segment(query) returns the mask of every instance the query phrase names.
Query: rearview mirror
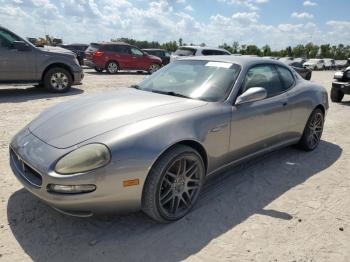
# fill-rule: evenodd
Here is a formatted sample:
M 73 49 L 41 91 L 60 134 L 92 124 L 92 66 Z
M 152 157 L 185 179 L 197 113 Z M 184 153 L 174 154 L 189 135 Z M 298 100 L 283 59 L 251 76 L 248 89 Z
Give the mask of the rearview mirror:
M 250 88 L 238 97 L 235 104 L 237 105 L 240 104 L 256 101 L 262 100 L 266 98 L 267 97 L 267 93 L 265 88 L 259 87 L 253 87 L 251 88 Z
M 15 49 L 19 51 L 30 51 L 30 46 L 26 43 L 23 41 L 14 41 L 12 45 L 12 49 Z

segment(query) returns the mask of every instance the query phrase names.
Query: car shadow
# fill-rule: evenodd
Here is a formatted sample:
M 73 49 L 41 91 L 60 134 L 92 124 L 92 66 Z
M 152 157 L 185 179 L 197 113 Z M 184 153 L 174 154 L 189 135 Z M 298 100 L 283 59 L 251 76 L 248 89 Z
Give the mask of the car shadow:
M 273 201 L 291 189 L 303 183 L 312 176 L 321 176 L 320 172 L 333 164 L 342 155 L 342 149 L 337 145 L 327 142 L 323 140 L 315 151 L 306 153 L 293 147 L 282 149 L 229 169 L 208 179 L 200 198 L 194 209 L 185 218 L 170 224 L 158 224 L 140 212 L 130 215 L 83 218 L 76 218 L 63 215 L 47 206 L 23 189 L 12 194 L 8 202 L 7 215 L 10 227 L 16 239 L 25 252 L 35 261 L 176 261 L 183 260 L 196 253 L 206 246 L 209 242 L 235 227 L 251 216 L 257 214 L 271 217 L 287 222 L 296 218 L 298 206 L 288 210 L 277 210 L 265 208 Z
M 140 71 L 141 72 L 131 71 L 119 71 L 118 73 L 114 74 L 110 74 L 105 71 L 101 72 L 91 71 L 84 71 L 85 74 L 98 75 L 110 76 L 125 75 L 150 75 L 146 72 L 142 72 Z
M 59 97 L 71 96 L 81 94 L 84 92 L 82 89 L 72 87 L 68 92 L 64 93 L 51 93 L 44 88 L 34 87 L 35 86 L 24 87 L 20 87 L 20 88 L 15 86 L 14 88 L 1 88 L 1 85 L 0 87 L 0 103 L 18 103 L 23 102 L 40 99 L 48 99 L 52 98 Z

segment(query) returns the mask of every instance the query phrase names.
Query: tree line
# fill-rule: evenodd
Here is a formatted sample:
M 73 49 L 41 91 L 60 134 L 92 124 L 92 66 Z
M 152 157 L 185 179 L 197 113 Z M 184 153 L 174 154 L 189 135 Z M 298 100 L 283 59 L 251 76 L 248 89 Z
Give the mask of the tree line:
M 327 44 L 317 45 L 310 42 L 305 45 L 301 44 L 297 45 L 293 47 L 289 46 L 283 49 L 279 50 L 272 50 L 269 45 L 265 45 L 260 48 L 258 46 L 254 45 L 239 44 L 239 42 L 234 42 L 230 45 L 225 43 L 218 47 L 223 48 L 234 54 L 251 55 L 263 56 L 284 57 L 288 56 L 291 57 L 318 58 L 331 58 L 339 60 L 344 60 L 350 58 L 350 45 L 338 44 L 340 45 L 333 45 Z M 143 41 L 127 38 L 121 38 L 117 39 L 113 39 L 110 41 L 120 41 L 125 42 L 140 48 L 158 48 L 165 49 L 169 51 L 174 52 L 179 46 L 188 45 L 193 45 L 193 43 L 188 44 L 184 43 L 181 38 L 177 41 L 171 41 L 163 43 L 159 43 L 158 41 Z M 205 46 L 205 43 L 200 44 Z

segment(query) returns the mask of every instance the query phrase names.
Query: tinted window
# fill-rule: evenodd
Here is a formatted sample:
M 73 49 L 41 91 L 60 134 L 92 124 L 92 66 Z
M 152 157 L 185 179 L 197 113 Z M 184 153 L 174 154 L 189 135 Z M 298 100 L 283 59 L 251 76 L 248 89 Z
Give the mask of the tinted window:
M 243 86 L 243 88 L 242 92 L 244 92 L 250 88 L 255 87 L 262 87 L 266 89 L 267 93 L 267 97 L 271 97 L 281 93 L 285 90 L 284 89 L 280 81 L 279 76 L 274 66 L 270 65 L 259 65 L 261 66 L 256 66 L 248 70 Z
M 302 64 L 298 62 L 294 62 L 290 64 L 290 65 L 294 67 L 303 68 Z
M 284 86 L 285 89 L 289 89 L 293 84 L 294 86 L 294 79 L 292 73 L 288 69 L 284 67 L 278 66 L 277 68 L 283 82 Z
M 203 50 L 202 49 L 202 54 L 206 56 L 212 55 L 216 55 L 216 50 L 212 50 L 207 49 Z
M 184 48 L 180 48 L 176 50 L 174 54 L 178 56 L 192 56 L 196 53 L 196 49 L 190 48 L 186 48 L 182 47 Z
M 116 52 L 117 50 L 117 46 L 115 45 L 107 45 L 103 46 L 102 50 L 108 52 Z
M 130 55 L 131 54 L 130 50 L 130 46 L 124 45 L 118 45 L 117 48 L 117 52 L 121 54 L 126 54 Z
M 11 48 L 13 43 L 13 42 L 22 40 L 18 38 L 18 37 L 11 33 L 3 30 L 0 30 L 0 47 L 5 48 Z

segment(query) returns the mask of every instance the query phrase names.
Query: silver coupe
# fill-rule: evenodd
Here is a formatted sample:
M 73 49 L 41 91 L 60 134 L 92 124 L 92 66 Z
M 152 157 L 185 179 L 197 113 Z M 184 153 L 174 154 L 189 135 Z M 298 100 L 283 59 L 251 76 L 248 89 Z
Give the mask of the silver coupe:
M 10 162 L 13 172 L 26 189 L 59 211 L 76 216 L 89 216 L 100 213 L 142 210 L 157 221 L 167 222 L 179 219 L 191 210 L 197 199 L 206 177 L 225 168 L 258 155 L 286 146 L 298 144 L 300 148 L 310 151 L 316 148 L 320 141 L 328 105 L 327 93 L 323 87 L 301 78 L 293 69 L 278 61 L 242 56 L 213 56 L 209 57 L 191 57 L 173 62 L 147 78 L 137 85 L 104 94 L 84 97 L 57 105 L 41 114 L 13 138 L 10 145 Z

